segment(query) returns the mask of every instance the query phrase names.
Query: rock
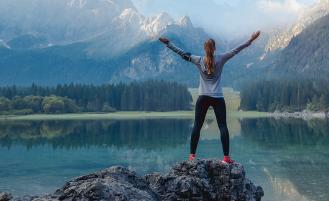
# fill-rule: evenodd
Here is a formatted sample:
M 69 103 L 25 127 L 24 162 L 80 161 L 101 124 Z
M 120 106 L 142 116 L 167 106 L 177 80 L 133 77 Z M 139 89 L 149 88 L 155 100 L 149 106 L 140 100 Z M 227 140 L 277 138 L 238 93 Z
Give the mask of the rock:
M 79 200 L 85 201 L 90 200 L 104 200 L 127 201 L 125 200 L 137 201 L 141 200 L 148 201 L 158 201 L 162 200 L 166 201 L 187 200 L 196 201 L 200 200 L 249 201 L 260 201 L 264 194 L 263 190 L 260 186 L 256 186 L 249 180 L 245 178 L 245 172 L 243 166 L 237 163 L 231 164 L 227 164 L 217 160 L 210 160 L 205 160 L 185 161 L 175 164 L 168 173 L 163 175 L 158 173 L 149 174 L 143 177 L 137 176 L 136 173 L 125 168 L 116 166 L 104 170 L 80 177 L 68 182 L 61 188 L 57 190 L 54 194 L 41 197 L 26 196 L 14 200 L 21 201 L 47 201 L 62 200 L 66 201 Z
M 60 200 L 115 200 L 121 201 L 126 200 L 156 200 L 157 196 L 151 189 L 143 178 L 139 177 L 133 172 L 125 168 L 119 167 L 113 167 L 88 175 L 79 177 L 72 181 L 66 183 L 64 187 L 56 191 L 55 194 Z
M 249 180 L 245 178 L 245 172 L 243 166 L 237 163 L 229 165 L 218 160 L 197 160 L 192 162 L 186 161 L 179 163 L 172 167 L 168 174 L 162 176 L 158 174 L 154 174 L 146 175 L 145 177 L 154 191 L 159 194 L 162 200 L 221 200 L 244 201 L 256 201 L 260 200 L 264 193 L 261 187 L 257 187 Z
M 12 195 L 8 193 L 4 193 L 6 192 L 2 193 L 0 191 L 0 201 L 8 201 L 12 199 Z
M 27 196 L 22 196 L 24 197 L 14 199 L 14 201 L 57 201 L 60 200 L 56 197 L 51 195 L 42 196 L 44 197 L 35 196 L 25 195 Z

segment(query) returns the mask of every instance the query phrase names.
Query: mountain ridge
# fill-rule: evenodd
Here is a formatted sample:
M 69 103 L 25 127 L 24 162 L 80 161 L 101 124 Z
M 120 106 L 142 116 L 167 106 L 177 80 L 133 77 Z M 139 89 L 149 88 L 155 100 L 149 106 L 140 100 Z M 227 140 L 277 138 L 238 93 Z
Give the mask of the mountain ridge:
M 329 59 L 328 55 L 329 49 L 329 42 L 328 38 L 329 32 L 329 14 L 317 20 L 304 29 L 300 34 L 293 38 L 287 47 L 280 52 L 277 59 L 274 64 L 270 68 L 269 73 L 277 74 L 281 76 L 296 76 L 314 78 L 318 79 L 321 78 L 326 78 L 329 74 L 329 67 L 328 69 Z
M 157 39 L 161 35 L 166 35 L 179 43 L 184 48 L 201 52 L 202 42 L 210 36 L 199 28 L 194 27 L 189 17 L 185 16 L 178 20 L 174 20 L 168 13 L 161 13 L 155 16 L 147 17 L 140 14 L 129 0 L 123 2 L 125 6 L 121 6 L 121 1 L 115 0 L 105 4 L 116 10 L 105 27 L 95 35 L 88 36 L 91 38 L 79 37 L 74 40 L 61 40 L 53 42 L 48 36 L 44 36 L 42 32 L 27 32 L 23 34 L 19 34 L 6 42 L 1 46 L 0 56 L 4 58 L 0 62 L 2 79 L 0 84 L 9 84 L 28 85 L 34 82 L 41 85 L 53 85 L 59 83 L 77 82 L 92 83 L 101 83 L 153 79 L 176 79 L 184 83 L 191 82 L 188 77 L 181 76 L 186 70 L 187 74 L 197 76 L 196 72 L 189 70 L 187 63 L 183 61 L 176 55 L 169 52 Z M 81 9 L 83 13 L 87 10 L 95 13 L 94 6 L 103 1 L 98 0 L 94 2 L 73 0 L 64 5 L 65 9 Z M 144 43 L 147 47 L 141 47 Z M 187 37 L 186 32 L 190 33 Z
M 296 37 L 298 35 L 308 26 L 312 24 L 312 23 L 328 14 L 329 14 L 329 0 L 319 0 L 318 2 L 311 6 L 304 9 L 300 15 L 296 23 L 283 30 L 279 30 L 272 34 L 266 47 L 265 51 L 268 52 L 272 52 L 278 50 L 283 49 L 288 46 L 292 38 Z
M 87 0 L 74 0 L 68 1 L 61 0 L 60 5 L 74 13 L 80 9 L 83 14 L 95 16 L 100 15 L 107 18 L 94 27 L 104 25 L 101 29 L 91 32 L 87 29 L 81 29 L 81 35 L 74 40 L 70 40 L 81 27 L 77 26 L 68 28 L 61 40 L 54 40 L 52 29 L 46 37 L 40 29 L 30 30 L 22 34 L 20 30 L 9 40 L 5 40 L 7 28 L 0 23 L 0 60 L 0 85 L 29 85 L 33 82 L 40 85 L 54 85 L 60 83 L 90 83 L 99 84 L 113 82 L 115 83 L 149 79 L 163 79 L 180 82 L 195 87 L 198 82 L 198 73 L 191 64 L 183 60 L 156 40 L 160 36 L 166 36 L 180 47 L 197 55 L 204 55 L 203 42 L 207 39 L 212 37 L 216 40 L 218 52 L 222 52 L 246 41 L 240 40 L 227 42 L 219 38 L 210 35 L 202 29 L 195 27 L 188 16 L 184 16 L 180 19 L 176 20 L 166 13 L 160 13 L 155 16 L 148 17 L 139 13 L 130 0 L 121 1 L 117 0 L 105 1 L 97 0 L 92 2 Z M 284 65 L 283 58 L 282 53 L 284 49 L 266 52 L 266 46 L 272 35 L 265 32 L 260 39 L 247 50 L 243 51 L 235 58 L 229 61 L 223 70 L 223 86 L 235 86 L 241 82 L 265 75 L 274 74 L 285 69 L 274 67 L 278 65 L 288 69 L 292 67 Z M 115 9 L 111 15 L 103 15 L 103 9 Z M 109 7 L 94 10 L 96 5 L 105 5 Z M 322 15 L 324 8 L 316 15 Z M 321 0 L 322 3 L 329 2 L 329 0 Z M 33 4 L 41 0 L 32 0 Z M 311 13 L 320 9 L 311 9 Z M 322 73 L 320 67 L 317 72 Z M 294 38 L 291 42 L 296 43 Z M 62 4 L 66 2 L 71 4 Z M 90 21 L 85 25 L 89 25 Z

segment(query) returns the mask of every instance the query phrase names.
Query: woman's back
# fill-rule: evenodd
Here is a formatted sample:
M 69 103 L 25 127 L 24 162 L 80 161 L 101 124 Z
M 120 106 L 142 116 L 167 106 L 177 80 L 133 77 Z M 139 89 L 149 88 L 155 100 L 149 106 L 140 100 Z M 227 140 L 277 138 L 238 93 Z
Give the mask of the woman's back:
M 230 59 L 237 54 L 243 49 L 247 47 L 251 44 L 250 40 L 228 52 L 214 56 L 214 60 L 215 60 L 213 68 L 211 73 L 209 73 L 209 69 L 206 63 L 206 56 L 201 56 L 191 55 L 191 54 L 177 47 L 173 44 L 168 41 L 167 47 L 183 57 L 186 60 L 196 65 L 198 69 L 200 74 L 199 89 L 199 95 L 203 95 L 212 97 L 216 98 L 220 98 L 224 96 L 221 85 L 221 76 L 225 63 Z
M 214 57 L 215 63 L 214 68 L 212 73 L 209 74 L 205 62 L 205 57 L 203 56 L 197 57 L 199 56 L 195 56 L 197 62 L 193 62 L 197 67 L 199 71 L 200 76 L 199 87 L 199 95 L 205 95 L 217 98 L 223 97 L 223 94 L 221 84 L 221 76 L 224 64 L 222 55 L 217 55 Z

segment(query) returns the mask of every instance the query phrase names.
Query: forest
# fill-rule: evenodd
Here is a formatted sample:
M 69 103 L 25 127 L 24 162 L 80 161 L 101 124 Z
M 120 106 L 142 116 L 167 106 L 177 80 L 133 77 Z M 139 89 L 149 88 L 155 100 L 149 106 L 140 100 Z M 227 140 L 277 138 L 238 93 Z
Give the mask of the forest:
M 187 110 L 191 109 L 190 105 L 193 100 L 186 86 L 174 82 L 170 82 L 149 80 L 150 81 L 134 82 L 127 84 L 106 84 L 102 85 L 82 84 L 60 84 L 54 87 L 38 86 L 34 84 L 28 87 L 12 86 L 6 86 L 0 87 L 0 114 L 14 114 L 18 115 L 47 113 L 51 114 L 62 113 L 93 112 L 137 111 L 166 111 Z
M 241 102 L 240 109 L 245 110 L 249 110 L 266 111 L 270 112 L 279 111 L 291 112 L 307 110 L 312 111 L 329 111 L 329 81 L 325 80 L 317 80 L 301 79 L 299 80 L 267 80 L 255 81 L 245 85 L 241 89 Z

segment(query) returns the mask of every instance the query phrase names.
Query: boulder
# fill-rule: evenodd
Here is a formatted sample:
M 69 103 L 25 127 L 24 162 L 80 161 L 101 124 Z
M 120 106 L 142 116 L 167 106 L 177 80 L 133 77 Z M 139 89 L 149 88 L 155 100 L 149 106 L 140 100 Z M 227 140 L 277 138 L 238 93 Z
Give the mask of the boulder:
M 161 200 L 169 201 L 170 200 L 227 200 L 236 201 L 260 201 L 264 193 L 262 188 L 254 185 L 251 181 L 245 178 L 245 172 L 243 166 L 237 163 L 228 164 L 218 160 L 197 160 L 193 161 L 184 161 L 173 166 L 167 175 L 151 174 L 145 176 L 146 180 L 148 181 L 151 188 L 160 196 Z
M 0 201 L 8 201 L 12 199 L 12 195 L 8 193 L 4 193 L 6 192 L 2 193 L 0 191 Z

